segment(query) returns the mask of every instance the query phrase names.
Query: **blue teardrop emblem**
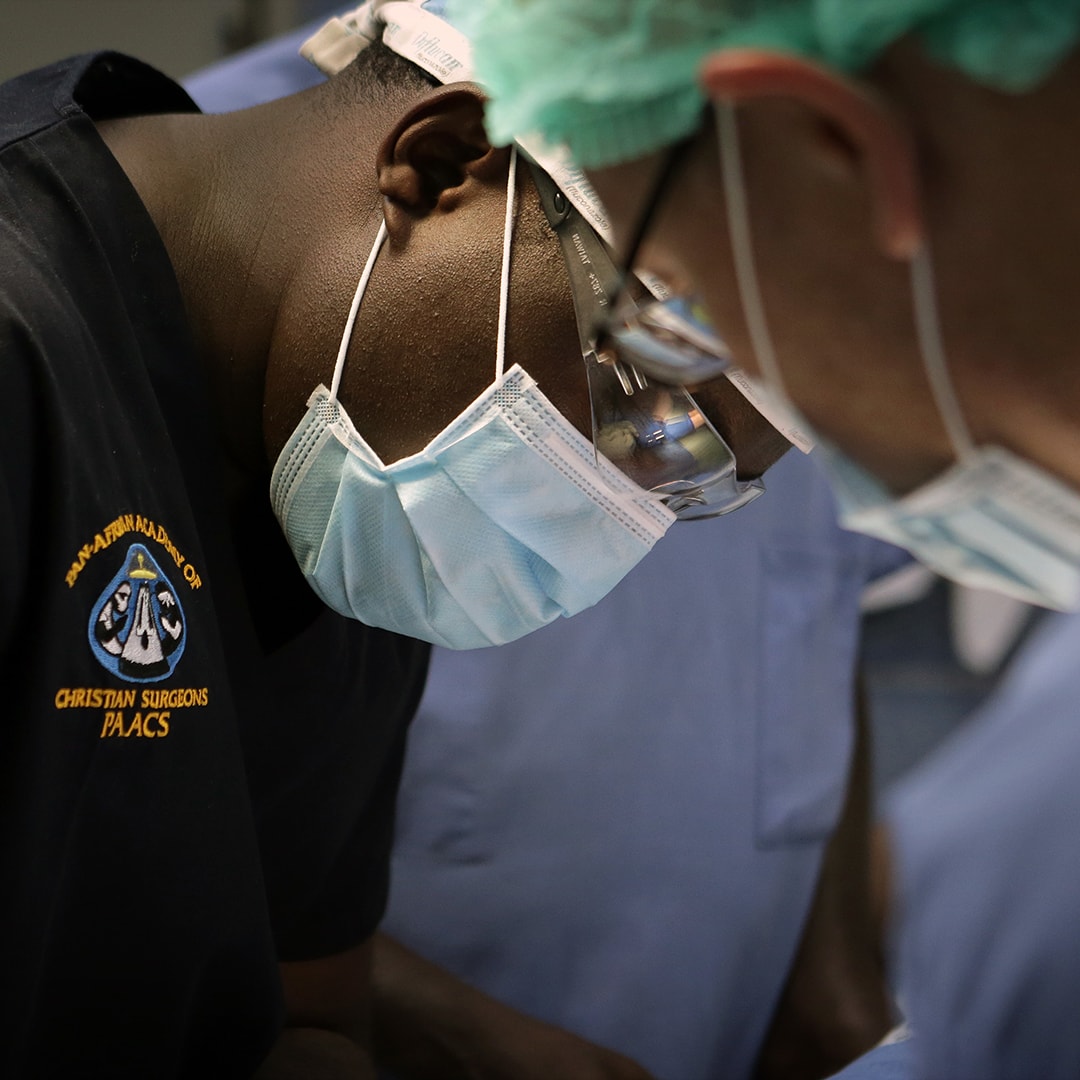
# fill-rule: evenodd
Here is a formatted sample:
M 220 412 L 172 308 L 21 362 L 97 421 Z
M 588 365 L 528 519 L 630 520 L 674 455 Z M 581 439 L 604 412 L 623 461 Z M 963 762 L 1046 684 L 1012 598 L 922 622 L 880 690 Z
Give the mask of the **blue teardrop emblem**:
M 88 629 L 89 643 L 97 659 L 109 671 L 129 682 L 157 682 L 171 675 L 183 653 L 186 640 L 186 622 L 177 593 L 147 549 L 141 543 L 129 546 L 124 565 L 102 593 L 92 611 Z

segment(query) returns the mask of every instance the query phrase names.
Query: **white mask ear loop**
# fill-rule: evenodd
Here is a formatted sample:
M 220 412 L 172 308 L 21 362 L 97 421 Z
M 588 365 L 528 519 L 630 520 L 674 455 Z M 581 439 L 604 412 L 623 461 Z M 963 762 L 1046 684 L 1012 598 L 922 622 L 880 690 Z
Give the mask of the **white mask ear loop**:
M 501 275 L 500 280 L 500 298 L 497 335 L 495 381 L 501 381 L 505 368 L 505 350 L 508 309 L 509 278 L 512 237 L 515 218 L 515 204 L 517 149 L 516 144 L 511 144 L 504 225 Z
M 960 461 L 975 455 L 976 448 L 962 413 L 948 370 L 940 324 L 931 258 L 926 239 L 910 260 L 911 287 L 918 345 L 922 361 L 938 411 L 955 454 Z
M 507 185 L 507 198 L 504 228 L 496 352 L 496 382 L 503 376 L 505 364 L 505 344 L 508 303 L 510 258 L 514 220 L 517 152 L 516 146 L 512 144 Z M 330 398 L 336 401 L 345 360 L 361 302 L 379 252 L 387 236 L 385 219 L 381 224 L 358 283 L 352 301 L 336 359 L 330 391 Z
M 731 102 L 717 104 L 716 113 L 719 133 L 721 168 L 737 284 L 752 346 L 766 381 L 790 404 L 790 399 L 784 384 L 766 320 L 753 253 L 744 176 L 741 160 L 735 108 Z M 919 351 L 937 408 L 956 456 L 962 460 L 976 451 L 949 377 L 940 326 L 931 260 L 925 240 L 909 262 L 916 334 Z
M 387 236 L 387 230 L 384 218 L 381 224 L 373 245 L 366 262 L 354 294 L 336 359 L 330 391 L 331 400 L 337 401 L 339 387 L 345 359 L 362 298 L 369 280 L 378 254 Z
M 715 108 L 718 129 L 721 172 L 737 287 L 751 344 L 766 384 L 799 416 L 786 391 L 766 319 L 753 253 L 748 210 L 734 104 L 720 101 Z

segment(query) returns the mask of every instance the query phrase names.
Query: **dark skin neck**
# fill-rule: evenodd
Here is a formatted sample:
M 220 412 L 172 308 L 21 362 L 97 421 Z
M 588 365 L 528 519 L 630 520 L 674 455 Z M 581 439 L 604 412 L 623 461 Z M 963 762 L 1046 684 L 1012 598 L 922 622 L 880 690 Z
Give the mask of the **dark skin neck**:
M 273 333 L 273 316 L 285 285 L 283 268 L 273 252 L 265 250 L 255 218 L 255 207 L 263 207 L 268 193 L 260 190 L 263 182 L 257 175 L 247 201 L 236 196 L 249 172 L 238 155 L 223 154 L 222 141 L 234 126 L 229 119 L 179 115 L 122 119 L 99 124 L 100 133 L 129 176 L 156 225 L 176 272 L 198 352 L 208 375 L 220 434 L 230 463 L 246 472 L 255 469 L 257 457 L 253 452 L 251 429 L 262 376 L 260 357 L 266 357 Z M 233 397 L 235 427 L 222 424 L 226 397 Z
M 219 116 L 192 114 L 126 118 L 98 123 L 99 132 L 126 172 L 154 220 L 175 270 L 201 360 L 207 373 L 216 424 L 236 489 L 266 488 L 273 459 L 295 425 L 314 383 L 305 369 L 294 407 L 286 416 L 266 394 L 268 362 L 286 340 L 296 340 L 295 326 L 284 332 L 288 320 L 303 319 L 309 308 L 306 272 L 315 260 L 331 258 L 342 245 L 342 234 L 377 229 L 378 200 L 374 172 L 357 163 L 372 161 L 377 145 L 365 132 L 379 132 L 378 110 L 365 106 L 362 122 L 335 125 L 352 131 L 351 143 L 326 135 L 331 119 L 314 102 L 322 87 L 257 108 Z M 329 342 L 318 326 L 304 328 L 313 349 L 328 350 L 330 366 L 337 341 Z M 347 310 L 348 297 L 335 305 Z

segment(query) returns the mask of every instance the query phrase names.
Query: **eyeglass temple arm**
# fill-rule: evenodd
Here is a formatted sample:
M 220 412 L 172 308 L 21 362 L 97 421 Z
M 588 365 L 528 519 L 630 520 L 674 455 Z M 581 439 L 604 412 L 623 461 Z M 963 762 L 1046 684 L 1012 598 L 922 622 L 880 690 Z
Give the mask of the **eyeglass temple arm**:
M 605 244 L 543 170 L 529 161 L 529 166 L 547 219 L 560 242 L 571 287 L 580 344 L 584 355 L 594 350 L 597 330 L 606 319 L 619 292 L 623 277 L 612 259 Z

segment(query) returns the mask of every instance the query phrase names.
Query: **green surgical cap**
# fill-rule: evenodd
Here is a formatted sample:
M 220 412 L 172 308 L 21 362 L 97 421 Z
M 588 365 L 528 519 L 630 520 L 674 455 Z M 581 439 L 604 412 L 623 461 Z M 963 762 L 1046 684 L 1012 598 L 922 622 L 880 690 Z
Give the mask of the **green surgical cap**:
M 489 93 L 488 126 L 492 138 L 500 144 L 531 133 L 568 146 L 580 166 L 600 166 L 636 158 L 690 133 L 698 124 L 704 99 L 697 85 L 697 69 L 705 54 L 724 47 L 758 47 L 793 53 L 849 74 L 865 69 L 889 45 L 908 33 L 916 34 L 933 57 L 984 84 L 1007 92 L 1023 92 L 1035 86 L 1069 53 L 1080 34 L 1080 0 L 448 0 L 449 16 L 472 39 L 478 79 Z

